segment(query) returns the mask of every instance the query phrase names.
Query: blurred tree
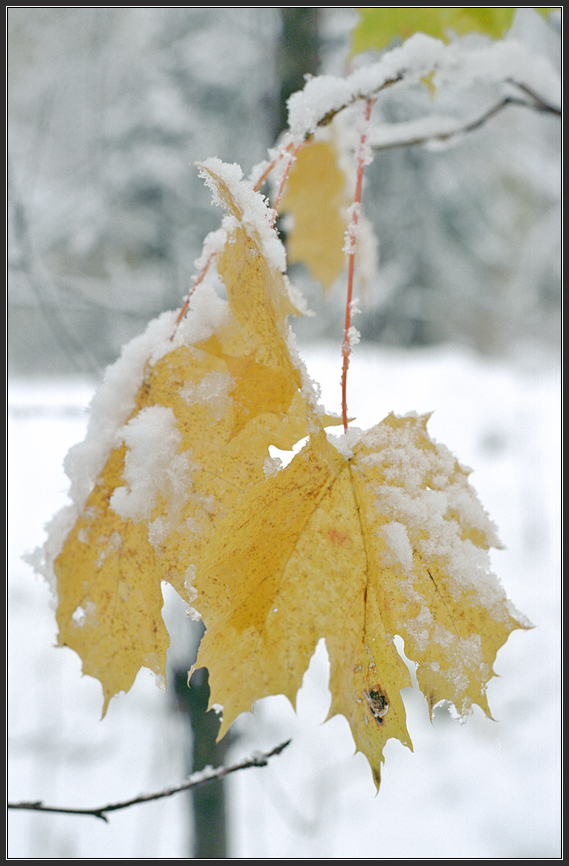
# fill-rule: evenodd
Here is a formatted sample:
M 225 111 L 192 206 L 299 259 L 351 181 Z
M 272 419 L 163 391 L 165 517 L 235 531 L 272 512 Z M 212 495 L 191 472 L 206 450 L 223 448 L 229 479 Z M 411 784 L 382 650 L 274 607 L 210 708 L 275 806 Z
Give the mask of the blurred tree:
M 161 310 L 178 306 L 189 286 L 204 235 L 217 225 L 218 217 L 191 162 L 211 155 L 242 164 L 246 173 L 262 158 L 285 122 L 284 106 L 290 92 L 303 85 L 305 73 L 342 73 L 356 10 L 189 7 L 87 8 L 14 7 L 8 10 L 9 210 L 9 363 L 14 372 L 93 370 L 116 358 L 121 346 Z M 377 153 L 366 175 L 363 204 L 379 240 L 379 267 L 363 303 L 365 314 L 358 322 L 363 338 L 401 346 L 458 341 L 483 352 L 502 352 L 529 338 L 545 346 L 558 344 L 560 257 L 560 141 L 558 120 L 512 107 L 451 148 L 437 153 L 420 145 Z M 343 289 L 325 306 L 316 287 L 297 266 L 291 272 L 319 317 L 298 323 L 299 339 L 338 338 L 342 322 Z M 510 35 L 559 65 L 560 42 L 554 13 L 548 22 L 530 7 L 518 9 Z M 375 110 L 388 122 L 413 119 L 434 109 L 424 87 L 384 94 Z M 436 111 L 472 115 L 493 96 L 482 88 L 471 105 L 463 105 L 450 90 L 438 93 Z
M 280 12 L 282 23 L 280 36 L 277 47 L 277 74 L 280 81 L 278 112 L 272 139 L 276 140 L 281 133 L 288 128 L 288 116 L 287 101 L 290 96 L 304 87 L 306 75 L 317 75 L 320 68 L 320 48 L 319 25 L 321 10 L 317 7 L 302 8 L 296 7 L 281 7 Z
M 218 224 L 208 194 L 191 163 L 214 154 L 227 161 L 250 164 L 263 158 L 272 140 L 271 118 L 278 88 L 274 60 L 279 23 L 278 10 L 185 7 L 157 8 L 10 8 L 8 12 L 10 201 L 9 242 L 10 361 L 13 369 L 22 372 L 93 368 L 77 348 L 87 346 L 97 367 L 115 359 L 122 344 L 136 334 L 158 312 L 179 305 L 189 286 L 204 235 Z
M 178 707 L 189 722 L 192 760 L 188 772 L 193 773 L 210 766 L 215 768 L 223 765 L 226 753 L 235 739 L 235 734 L 228 734 L 218 743 L 216 739 L 220 725 L 220 716 L 213 710 L 208 710 L 210 692 L 207 669 L 201 668 L 194 672 L 188 688 L 187 671 L 179 668 L 174 675 L 174 686 Z M 189 792 L 191 804 L 191 822 L 193 826 L 191 857 L 195 859 L 223 859 L 228 857 L 228 841 L 226 787 L 225 779 L 219 779 Z

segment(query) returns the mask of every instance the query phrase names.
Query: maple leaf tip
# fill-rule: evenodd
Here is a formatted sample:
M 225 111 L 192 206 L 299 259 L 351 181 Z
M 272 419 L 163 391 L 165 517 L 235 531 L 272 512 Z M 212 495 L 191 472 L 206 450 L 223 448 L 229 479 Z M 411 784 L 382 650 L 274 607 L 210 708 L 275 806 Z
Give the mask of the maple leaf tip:
M 110 702 L 112 695 L 105 694 L 104 697 L 103 707 L 102 710 L 100 720 L 101 721 L 105 718 Z

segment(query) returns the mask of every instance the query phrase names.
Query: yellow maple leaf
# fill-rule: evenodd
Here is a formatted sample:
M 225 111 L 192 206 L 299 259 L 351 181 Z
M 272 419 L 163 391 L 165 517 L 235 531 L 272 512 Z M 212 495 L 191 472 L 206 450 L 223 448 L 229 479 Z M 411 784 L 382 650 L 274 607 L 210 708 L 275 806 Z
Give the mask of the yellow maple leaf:
M 286 317 L 295 310 L 279 259 L 281 250 L 263 199 L 215 159 L 201 168 L 218 201 L 227 211 L 216 268 L 228 295 L 224 302 L 204 282 L 193 297 L 188 315 L 174 334 L 175 314 L 164 320 L 171 332 L 148 351 L 128 408 L 92 473 L 90 490 L 77 497 L 75 518 L 52 565 L 57 580 L 59 643 L 74 648 L 82 658 L 84 673 L 97 677 L 103 685 L 105 711 L 113 694 L 129 689 L 142 665 L 163 677 L 169 639 L 161 617 L 161 581 L 168 581 L 202 616 L 207 629 L 195 665 L 208 667 L 212 704 L 224 705 L 221 737 L 238 715 L 264 696 L 284 693 L 293 703 L 318 640 L 324 637 L 330 659 L 331 716 L 340 712 L 349 721 L 357 749 L 367 757 L 377 786 L 386 740 L 396 738 L 411 748 L 400 690 L 411 685 L 411 676 L 393 641 L 402 638 L 431 711 L 441 700 L 450 702 L 464 715 L 475 702 L 489 715 L 485 692 L 496 653 L 513 629 L 525 626 L 489 570 L 487 548 L 498 543 L 494 529 L 468 482 L 468 474 L 445 448 L 430 441 L 424 416 L 389 417 L 368 432 L 350 430 L 334 441 L 323 428 L 339 420 L 328 417 L 315 404 L 292 346 Z M 305 437 L 309 441 L 284 470 L 265 473 L 270 444 L 286 450 Z M 113 375 L 119 400 L 124 400 L 124 381 Z
M 300 150 L 290 173 L 279 211 L 291 215 L 293 223 L 287 239 L 288 259 L 290 263 L 302 262 L 327 291 L 345 267 L 346 261 L 343 251 L 345 232 L 348 224 L 345 174 L 338 165 L 338 157 L 332 141 L 311 141 Z
M 426 417 L 390 417 L 360 437 L 350 454 L 342 455 L 320 431 L 281 473 L 247 492 L 234 510 L 219 522 L 196 573 L 197 604 L 207 627 L 195 665 L 209 668 L 212 703 L 223 705 L 222 735 L 242 711 L 250 710 L 258 698 L 281 693 L 293 702 L 319 638 L 325 638 L 330 661 L 331 716 L 340 713 L 348 719 L 357 749 L 366 755 L 378 786 L 384 745 L 393 736 L 411 748 L 400 691 L 412 683 L 392 638 L 403 637 L 406 655 L 417 664 L 417 678 L 431 708 L 446 700 L 464 715 L 475 702 L 489 715 L 485 692 L 497 651 L 512 630 L 523 626 L 488 567 L 488 546 L 498 543 L 493 526 L 467 481 L 467 473 L 445 447 L 433 443 L 426 431 Z
M 215 191 L 234 219 L 218 267 L 228 295 L 226 315 L 213 332 L 194 342 L 185 342 L 182 335 L 163 349 L 158 360 L 148 362 L 128 421 L 117 433 L 118 444 L 112 449 L 53 565 L 57 581 L 59 642 L 76 650 L 83 660 L 83 671 L 102 681 L 106 708 L 112 695 L 130 688 L 142 664 L 163 677 L 169 638 L 161 617 L 161 580 L 167 580 L 188 601 L 193 601 L 192 576 L 218 518 L 232 508 L 244 488 L 265 479 L 263 464 L 269 456 L 269 445 L 288 450 L 315 425 L 316 412 L 301 390 L 301 375 L 286 344 L 286 315 L 293 309 L 281 271 L 264 256 L 258 232 L 245 224 L 243 212 L 222 178 L 206 169 Z M 187 325 L 191 333 L 194 313 L 190 311 Z M 323 423 L 340 423 L 326 416 Z

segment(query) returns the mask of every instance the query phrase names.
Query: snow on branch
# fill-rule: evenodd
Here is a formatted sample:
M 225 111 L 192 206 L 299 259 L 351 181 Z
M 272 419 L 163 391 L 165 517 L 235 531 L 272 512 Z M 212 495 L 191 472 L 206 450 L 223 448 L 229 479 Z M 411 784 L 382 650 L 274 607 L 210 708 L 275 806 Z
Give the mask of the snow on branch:
M 134 805 L 166 798 L 178 793 L 192 789 L 212 781 L 222 779 L 234 772 L 252 767 L 262 767 L 267 765 L 270 757 L 280 754 L 290 743 L 291 739 L 277 746 L 268 753 L 260 753 L 229 767 L 213 769 L 211 766 L 192 774 L 188 780 L 183 784 L 150 794 L 142 794 L 128 800 L 108 804 L 102 807 L 88 808 L 58 807 L 44 805 L 42 801 L 31 801 L 7 804 L 9 809 L 92 816 L 108 822 L 107 813 L 124 809 Z
M 560 76 L 548 60 L 534 54 L 522 44 L 514 40 L 500 40 L 483 47 L 468 48 L 461 42 L 448 44 L 418 32 L 400 46 L 385 53 L 380 60 L 357 70 L 345 78 L 322 76 L 308 79 L 304 89 L 292 95 L 288 101 L 290 134 L 296 145 L 327 123 L 339 112 L 359 101 L 374 98 L 388 87 L 406 87 L 418 83 L 429 75 L 435 88 L 450 83 L 455 89 L 465 89 L 477 83 L 496 85 L 515 85 L 531 98 L 529 107 L 559 111 L 561 85 Z

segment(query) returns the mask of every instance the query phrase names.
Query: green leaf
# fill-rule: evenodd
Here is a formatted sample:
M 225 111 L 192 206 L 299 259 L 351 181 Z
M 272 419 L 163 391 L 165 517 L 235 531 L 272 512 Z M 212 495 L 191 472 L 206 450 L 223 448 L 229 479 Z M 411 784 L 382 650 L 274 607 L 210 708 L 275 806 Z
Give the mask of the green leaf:
M 500 38 L 511 25 L 515 7 L 430 7 L 367 7 L 358 9 L 361 17 L 359 23 L 353 31 L 350 57 L 370 49 L 383 50 L 394 38 L 406 39 L 417 31 L 447 41 L 449 31 L 453 31 L 459 35 L 475 32 L 482 33 L 493 38 Z M 539 7 L 540 14 L 547 15 L 549 7 Z

